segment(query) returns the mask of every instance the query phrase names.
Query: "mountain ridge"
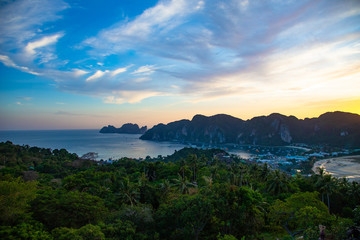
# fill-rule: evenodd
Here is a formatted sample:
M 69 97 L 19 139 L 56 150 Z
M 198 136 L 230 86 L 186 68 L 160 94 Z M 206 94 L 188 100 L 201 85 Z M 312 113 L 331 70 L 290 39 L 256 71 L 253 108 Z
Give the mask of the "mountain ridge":
M 335 111 L 322 114 L 319 117 L 299 119 L 294 116 L 288 116 L 277 113 L 273 113 L 267 116 L 258 116 L 248 120 L 244 120 L 225 114 L 218 114 L 211 116 L 205 116 L 197 113 L 191 120 L 185 119 L 164 124 L 158 124 L 144 133 L 140 138 L 144 140 L 167 141 L 175 141 L 191 143 L 222 144 L 229 143 L 240 144 L 263 145 L 286 145 L 294 143 L 301 143 L 315 145 L 324 145 L 344 147 L 360 147 L 360 115 L 346 112 Z

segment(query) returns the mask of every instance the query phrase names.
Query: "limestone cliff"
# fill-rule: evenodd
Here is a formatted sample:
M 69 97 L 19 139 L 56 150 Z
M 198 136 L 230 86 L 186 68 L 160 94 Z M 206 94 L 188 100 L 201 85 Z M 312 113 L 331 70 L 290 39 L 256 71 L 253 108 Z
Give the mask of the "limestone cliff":
M 192 120 L 182 120 L 166 124 L 160 124 L 155 126 L 142 135 L 141 139 L 145 140 L 168 141 L 174 141 L 194 143 L 219 144 L 228 143 L 244 144 L 263 145 L 287 145 L 293 143 L 318 144 L 348 147 L 360 147 L 360 115 L 342 112 L 330 112 L 322 115 L 317 118 L 298 119 L 293 116 L 286 116 L 276 113 L 266 116 L 256 117 L 246 121 L 228 115 L 222 114 L 209 117 L 201 115 L 195 115 Z

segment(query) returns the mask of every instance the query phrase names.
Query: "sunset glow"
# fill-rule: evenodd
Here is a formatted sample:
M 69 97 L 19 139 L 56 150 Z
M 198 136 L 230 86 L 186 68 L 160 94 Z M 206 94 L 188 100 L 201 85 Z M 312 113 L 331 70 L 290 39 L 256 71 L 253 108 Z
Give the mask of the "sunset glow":
M 130 122 L 149 126 L 186 118 L 190 119 L 196 114 L 212 115 L 223 113 L 246 119 L 275 112 L 300 118 L 315 117 L 327 111 L 344 111 L 360 114 L 360 2 L 356 0 L 265 1 L 235 0 L 227 1 L 205 0 L 193 1 L 189 0 L 105 1 L 20 0 L 0 2 L 0 130 L 15 129 L 82 129 L 97 128 L 110 124 L 117 126 Z

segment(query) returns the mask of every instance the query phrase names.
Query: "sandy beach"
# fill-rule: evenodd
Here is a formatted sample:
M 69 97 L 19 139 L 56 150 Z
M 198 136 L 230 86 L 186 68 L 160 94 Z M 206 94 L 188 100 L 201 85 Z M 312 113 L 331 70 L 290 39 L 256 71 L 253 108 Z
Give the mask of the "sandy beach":
M 330 158 L 318 161 L 315 163 L 312 169 L 315 173 L 318 173 L 317 168 L 319 167 L 324 169 L 326 173 L 326 174 L 330 174 L 336 177 L 340 178 L 344 177 L 348 179 L 350 181 L 360 181 L 360 155 L 355 155 L 357 156 L 346 156 L 342 157 Z

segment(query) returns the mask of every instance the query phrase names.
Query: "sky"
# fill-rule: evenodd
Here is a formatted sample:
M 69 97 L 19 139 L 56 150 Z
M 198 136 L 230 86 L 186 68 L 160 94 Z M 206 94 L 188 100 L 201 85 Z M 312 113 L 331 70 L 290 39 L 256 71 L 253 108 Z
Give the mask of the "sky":
M 0 5 L 0 130 L 73 129 L 97 129 L 109 124 L 119 127 L 125 123 L 136 123 L 150 127 L 156 124 L 191 118 L 197 113 L 209 116 L 222 113 L 245 119 L 276 112 L 301 118 L 318 116 L 329 111 L 345 111 L 360 114 L 360 1 L 356 0 L 148 0 L 71 0 L 1 0 Z

